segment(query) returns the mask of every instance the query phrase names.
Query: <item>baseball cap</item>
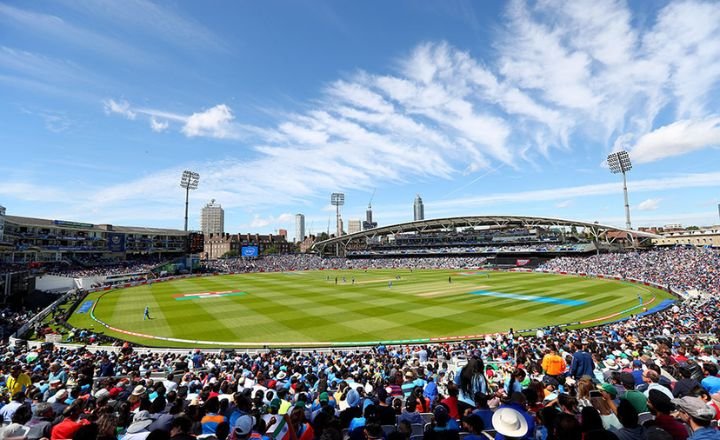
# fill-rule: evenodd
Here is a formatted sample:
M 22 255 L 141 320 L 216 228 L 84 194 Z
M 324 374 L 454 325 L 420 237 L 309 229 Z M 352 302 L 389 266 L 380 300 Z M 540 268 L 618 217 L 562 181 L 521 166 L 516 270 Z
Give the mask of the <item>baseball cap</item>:
M 617 395 L 617 391 L 616 387 L 611 384 L 605 383 L 601 385 L 598 388 L 606 392 L 614 399 Z
M 709 406 L 701 399 L 697 397 L 687 396 L 678 399 L 672 399 L 672 403 L 676 406 L 677 410 L 684 412 L 691 416 L 693 418 L 701 420 L 710 421 L 714 419 L 715 415 L 715 410 Z
M 250 434 L 254 425 L 254 420 L 252 416 L 246 415 L 241 415 L 236 421 L 234 427 L 234 433 L 239 436 L 246 436 Z

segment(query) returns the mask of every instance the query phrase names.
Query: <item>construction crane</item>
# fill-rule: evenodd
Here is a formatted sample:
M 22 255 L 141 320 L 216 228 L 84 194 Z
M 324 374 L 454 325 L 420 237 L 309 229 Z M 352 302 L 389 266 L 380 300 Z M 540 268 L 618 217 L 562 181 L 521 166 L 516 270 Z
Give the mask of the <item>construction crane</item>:
M 368 209 L 370 209 L 372 208 L 371 204 L 373 199 L 376 192 L 376 188 L 374 188 L 372 194 L 368 203 Z

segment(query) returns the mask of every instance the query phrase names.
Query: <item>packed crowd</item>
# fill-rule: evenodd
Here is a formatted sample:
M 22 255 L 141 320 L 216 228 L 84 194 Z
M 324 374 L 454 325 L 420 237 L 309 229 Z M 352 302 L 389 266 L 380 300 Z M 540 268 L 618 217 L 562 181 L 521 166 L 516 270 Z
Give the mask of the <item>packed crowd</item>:
M 715 294 L 720 294 L 720 250 L 716 249 L 688 248 L 670 248 L 653 250 L 639 253 L 635 252 L 620 254 L 604 254 L 586 258 L 566 257 L 553 259 L 546 263 L 542 268 L 554 271 L 579 272 L 594 274 L 614 275 L 626 278 L 633 278 L 664 285 L 669 285 L 682 291 L 698 290 Z
M 48 269 L 46 273 L 52 275 L 56 275 L 77 278 L 128 274 L 143 273 L 147 273 L 157 266 L 161 263 L 140 263 L 124 262 L 111 265 L 105 265 L 98 267 L 81 267 L 73 266 L 67 267 L 57 266 Z
M 423 258 L 386 258 L 382 259 L 364 258 L 349 259 L 341 258 L 324 258 L 310 254 L 271 255 L 260 259 L 248 259 L 238 258 L 209 261 L 204 263 L 207 270 L 222 272 L 272 272 L 318 270 L 380 269 L 396 269 L 400 268 L 415 269 L 453 269 L 476 268 L 483 266 L 488 260 L 483 257 L 445 257 Z
M 1 384 L 8 398 L 0 410 L 6 425 L 0 432 L 0 439 L 196 439 L 379 439 L 450 439 L 469 438 L 578 439 L 720 438 L 714 422 L 720 418 L 720 378 L 717 373 L 720 345 L 707 345 L 699 338 L 654 338 L 644 336 L 635 326 L 626 323 L 595 330 L 551 331 L 528 338 L 508 333 L 473 342 L 424 346 L 376 347 L 372 350 L 322 353 L 272 352 L 253 354 L 187 352 L 183 354 L 162 353 L 140 354 L 125 346 L 119 353 L 60 349 L 5 349 Z
M 5 339 L 16 331 L 36 314 L 36 312 L 28 310 L 24 308 L 17 309 L 17 310 L 10 307 L 5 307 L 0 310 L 0 341 Z
M 526 244 L 504 245 L 497 244 L 488 246 L 471 246 L 433 247 L 434 248 L 420 247 L 416 248 L 404 247 L 364 250 L 356 250 L 348 251 L 348 255 L 354 256 L 373 255 L 396 255 L 401 254 L 405 255 L 450 254 L 468 254 L 521 253 L 540 253 L 563 252 L 587 252 L 595 250 L 594 244 L 590 243 L 568 244 L 552 244 L 544 243 L 542 244 Z
M 720 439 L 720 386 L 717 363 L 720 359 L 720 296 L 712 294 L 691 298 L 660 312 L 588 329 L 547 328 L 530 335 L 519 335 L 511 330 L 476 341 L 420 346 L 375 347 L 369 350 L 319 352 L 203 353 L 139 352 L 126 345 L 119 350 L 93 353 L 47 346 L 35 349 L 5 347 L 0 354 L 0 382 L 5 398 L 0 414 L 6 425 L 0 432 L 0 440 L 41 439 L 162 439 L 369 440 L 546 439 Z M 560 271 L 574 271 L 657 280 L 661 272 L 675 286 L 717 292 L 717 267 L 707 267 L 718 254 L 701 251 L 673 250 L 643 254 L 591 257 L 585 263 L 567 259 L 546 265 Z M 356 260 L 317 260 L 311 257 L 287 256 L 255 261 L 254 270 L 297 270 L 357 267 L 410 267 L 414 264 L 458 265 L 456 259 L 388 260 L 371 260 L 364 266 Z M 647 266 L 650 261 L 660 264 L 659 270 Z M 689 261 L 669 261 L 687 256 Z

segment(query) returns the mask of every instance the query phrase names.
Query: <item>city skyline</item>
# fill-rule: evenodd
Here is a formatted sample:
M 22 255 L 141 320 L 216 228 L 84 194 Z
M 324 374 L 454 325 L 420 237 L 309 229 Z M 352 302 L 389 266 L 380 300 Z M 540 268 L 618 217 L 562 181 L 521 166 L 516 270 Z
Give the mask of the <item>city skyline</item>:
M 189 229 L 200 230 L 202 206 L 211 198 L 222 202 L 227 230 L 269 233 L 280 229 L 295 230 L 295 213 L 305 214 L 305 236 L 335 229 L 335 208 L 328 203 L 331 192 L 345 193 L 342 220 L 364 219 L 370 202 L 378 226 L 413 221 L 410 205 L 416 194 L 422 194 L 425 219 L 467 215 L 527 215 L 557 217 L 621 226 L 625 224 L 621 177 L 611 174 L 604 161 L 609 153 L 627 149 L 634 165 L 627 177 L 633 227 L 718 224 L 720 147 L 720 9 L 715 2 L 694 1 L 646 2 L 486 2 L 452 1 L 332 3 L 226 2 L 211 5 L 157 3 L 141 0 L 124 3 L 69 2 L 13 3 L 0 1 L 0 81 L 3 155 L 0 200 L 8 215 L 183 229 L 184 191 L 176 185 L 183 169 L 200 173 L 199 189 L 190 192 Z

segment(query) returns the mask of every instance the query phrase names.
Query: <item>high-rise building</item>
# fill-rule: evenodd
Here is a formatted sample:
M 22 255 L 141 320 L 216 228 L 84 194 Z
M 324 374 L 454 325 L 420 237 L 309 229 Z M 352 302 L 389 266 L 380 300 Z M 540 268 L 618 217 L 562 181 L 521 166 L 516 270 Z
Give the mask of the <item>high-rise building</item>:
M 6 208 L 0 205 L 0 242 L 2 242 L 4 237 L 4 232 L 5 218 Z
M 295 242 L 302 242 L 305 237 L 305 215 L 298 213 L 295 217 Z
M 373 222 L 373 215 L 372 208 L 371 204 L 368 204 L 368 207 L 366 211 L 366 220 L 362 222 L 362 229 L 365 230 L 373 229 L 377 227 L 377 222 Z
M 352 220 L 348 220 L 348 233 L 350 234 L 362 231 L 362 223 L 360 219 Z
M 424 219 L 424 206 L 421 198 L 419 194 L 415 198 L 413 206 L 414 214 L 414 221 L 419 221 Z
M 211 234 L 224 234 L 224 211 L 220 204 L 216 204 L 213 198 L 206 206 L 202 208 L 201 215 L 201 229 L 204 235 L 208 236 Z

